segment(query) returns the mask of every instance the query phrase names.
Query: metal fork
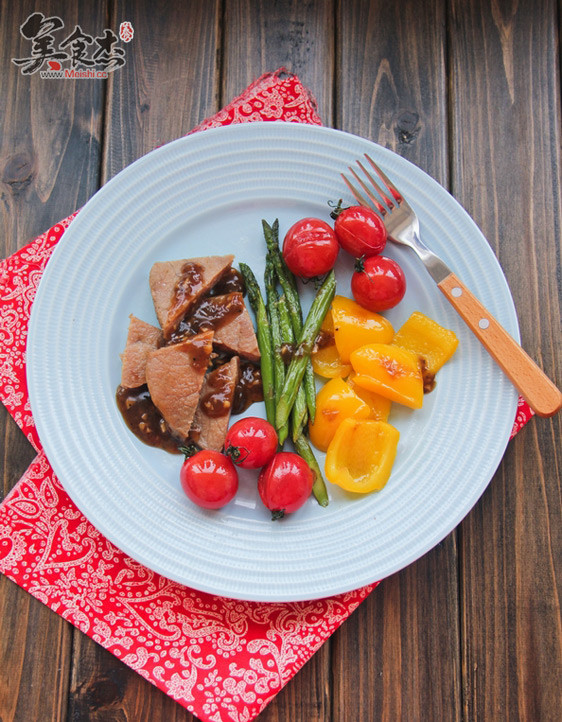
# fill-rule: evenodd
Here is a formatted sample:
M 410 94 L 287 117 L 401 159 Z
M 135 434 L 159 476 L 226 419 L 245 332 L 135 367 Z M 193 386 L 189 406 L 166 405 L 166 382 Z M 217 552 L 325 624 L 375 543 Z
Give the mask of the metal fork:
M 361 160 L 356 161 L 359 171 L 350 166 L 349 171 L 356 182 L 356 186 L 342 173 L 345 183 L 359 204 L 372 208 L 383 218 L 390 241 L 410 247 L 414 250 L 439 288 L 530 406 L 540 416 L 552 416 L 562 408 L 562 393 L 518 344 L 442 260 L 423 243 L 420 237 L 420 228 L 417 216 L 397 188 L 369 156 L 365 154 L 369 170 Z

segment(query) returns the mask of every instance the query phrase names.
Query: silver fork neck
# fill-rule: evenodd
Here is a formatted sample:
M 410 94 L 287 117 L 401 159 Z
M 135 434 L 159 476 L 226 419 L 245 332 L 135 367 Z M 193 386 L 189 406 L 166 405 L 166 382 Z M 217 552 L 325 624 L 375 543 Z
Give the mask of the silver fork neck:
M 399 236 L 393 234 L 393 239 L 400 243 L 410 246 L 416 253 L 436 283 L 439 283 L 451 273 L 451 269 L 434 253 L 421 241 L 417 230 L 410 228 L 401 232 Z

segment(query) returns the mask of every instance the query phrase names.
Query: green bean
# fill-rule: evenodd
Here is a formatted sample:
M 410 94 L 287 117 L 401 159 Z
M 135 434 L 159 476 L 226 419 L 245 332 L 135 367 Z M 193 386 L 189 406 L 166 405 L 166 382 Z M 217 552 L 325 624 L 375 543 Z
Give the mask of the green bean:
M 277 404 L 282 392 L 285 374 L 285 366 L 282 355 L 283 338 L 281 333 L 281 329 L 278 306 L 279 299 L 276 287 L 275 278 L 275 272 L 268 253 L 266 260 L 265 278 L 266 296 L 266 308 L 270 324 L 273 356 L 274 386 L 275 404 Z M 276 428 L 278 435 L 279 443 L 282 447 L 288 435 L 288 423 L 285 423 L 282 427 Z
M 260 362 L 263 391 L 267 420 L 275 426 L 275 420 L 276 416 L 275 407 L 274 377 L 273 354 L 270 323 L 267 314 L 266 308 L 257 280 L 249 266 L 241 262 L 239 267 L 245 282 L 249 301 L 256 317 L 256 334 L 261 357 Z
M 335 275 L 333 269 L 325 279 L 313 302 L 298 339 L 298 343 L 291 362 L 286 372 L 283 391 L 276 410 L 276 421 L 279 426 L 283 425 L 288 419 L 294 404 L 310 355 L 323 320 L 329 308 L 335 293 Z
M 300 435 L 294 442 L 296 452 L 307 462 L 313 471 L 314 481 L 312 492 L 319 504 L 324 507 L 328 505 L 329 501 L 325 482 L 321 470 L 314 454 L 307 440 L 304 435 Z
M 308 411 L 305 392 L 302 384 L 299 388 L 291 414 L 292 424 L 292 436 L 293 440 L 303 431 L 308 420 Z M 284 345 L 288 348 L 294 349 L 295 343 L 294 335 L 284 295 L 279 298 L 278 308 L 282 339 Z
M 299 338 L 302 327 L 303 318 L 301 305 L 296 283 L 294 276 L 285 264 L 279 247 L 278 218 L 271 226 L 263 219 L 262 225 L 267 247 L 281 286 L 284 292 L 295 338 Z M 314 373 L 310 360 L 307 361 L 304 377 L 304 385 L 308 410 L 311 422 L 314 421 L 316 409 L 316 393 Z

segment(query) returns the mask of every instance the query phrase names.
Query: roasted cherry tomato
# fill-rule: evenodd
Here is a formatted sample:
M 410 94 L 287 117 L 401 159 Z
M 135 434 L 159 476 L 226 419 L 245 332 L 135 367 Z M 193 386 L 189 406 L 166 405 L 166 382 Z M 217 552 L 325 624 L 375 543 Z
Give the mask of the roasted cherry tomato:
M 351 206 L 338 212 L 334 227 L 335 234 L 341 247 L 356 258 L 367 257 L 381 253 L 385 247 L 387 239 L 387 230 L 379 215 L 370 209 L 362 206 Z
M 352 276 L 351 289 L 355 300 L 363 307 L 371 311 L 380 312 L 394 307 L 400 302 L 406 292 L 406 280 L 402 269 L 394 260 L 384 256 L 379 255 L 357 260 L 355 271 Z
M 185 460 L 180 471 L 180 481 L 185 494 L 196 504 L 207 509 L 217 509 L 222 507 L 232 500 L 238 490 L 238 473 L 231 459 L 223 454 L 213 450 L 202 450 Z
M 305 278 L 311 278 L 325 274 L 333 268 L 339 251 L 339 245 L 334 231 L 328 223 L 316 218 L 307 217 L 297 222 L 288 230 L 283 243 L 283 257 L 288 267 L 295 275 Z
M 228 430 L 224 446 L 225 452 L 237 466 L 248 469 L 256 469 L 265 466 L 273 457 L 277 451 L 278 437 L 274 427 L 267 421 L 258 417 L 247 417 L 235 422 Z
M 302 507 L 311 494 L 314 479 L 313 473 L 308 464 L 297 454 L 290 452 L 279 452 L 273 458 L 262 470 L 258 479 L 258 489 L 262 502 L 272 513 L 272 519 L 278 519 L 283 517 L 285 513 L 291 513 Z

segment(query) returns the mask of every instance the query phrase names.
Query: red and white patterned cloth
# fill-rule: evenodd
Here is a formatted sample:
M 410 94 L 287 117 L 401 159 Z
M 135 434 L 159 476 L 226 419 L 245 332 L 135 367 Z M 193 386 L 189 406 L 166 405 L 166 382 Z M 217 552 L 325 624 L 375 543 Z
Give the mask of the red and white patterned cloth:
M 25 354 L 29 315 L 39 281 L 54 248 L 76 213 L 56 225 L 0 264 L 0 398 L 39 454 L 0 508 L 0 571 L 55 611 L 200 718 L 209 722 L 249 722 L 259 713 L 377 585 L 373 584 L 352 592 L 323 600 L 279 604 L 242 602 L 203 593 L 177 584 L 136 563 L 103 537 L 80 513 L 57 480 L 41 448 L 30 409 L 25 376 Z M 314 100 L 296 76 L 282 69 L 259 78 L 239 97 L 213 117 L 200 124 L 193 132 L 221 125 L 258 120 L 281 120 L 320 124 Z M 521 399 L 513 435 L 530 419 L 532 412 Z

